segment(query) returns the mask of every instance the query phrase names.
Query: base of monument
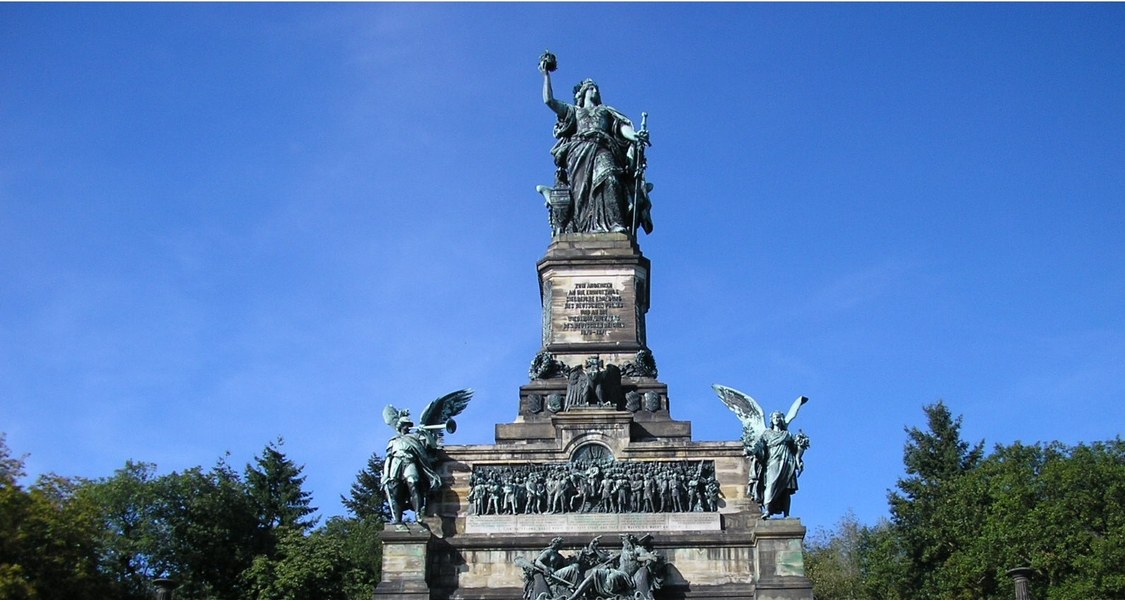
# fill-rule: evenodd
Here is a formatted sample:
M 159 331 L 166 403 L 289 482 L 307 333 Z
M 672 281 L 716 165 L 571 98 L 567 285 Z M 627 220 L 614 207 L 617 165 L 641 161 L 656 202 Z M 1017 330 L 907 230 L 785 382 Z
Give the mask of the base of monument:
M 410 524 L 387 524 L 381 535 L 383 546 L 383 556 L 382 577 L 374 593 L 375 600 L 429 600 L 432 596 L 427 580 L 429 557 L 429 546 L 433 536 L 429 528 L 423 524 L 414 523 Z
M 656 600 L 812 600 L 812 587 L 810 583 L 797 589 L 792 586 L 774 588 L 757 586 L 750 584 L 730 584 L 722 586 L 669 586 L 654 593 Z M 484 589 L 480 590 L 434 590 L 431 600 L 517 600 L 523 597 L 523 589 L 518 587 Z
M 812 585 L 804 573 L 802 545 L 805 529 L 797 519 L 758 520 L 747 529 L 701 531 L 666 529 L 654 532 L 655 550 L 667 559 L 664 587 L 655 593 L 657 600 L 689 599 L 788 600 L 812 600 Z M 522 581 L 522 572 L 516 564 L 518 558 L 534 558 L 547 543 L 549 534 L 514 531 L 515 522 L 527 520 L 521 517 L 491 515 L 480 519 L 507 520 L 511 527 L 507 532 L 471 533 L 467 531 L 448 538 L 435 538 L 429 546 L 428 571 L 432 600 L 514 600 L 522 597 L 523 589 L 514 583 Z M 560 530 L 566 550 L 577 549 L 590 540 L 594 534 Z M 601 531 L 604 549 L 612 553 L 617 546 L 614 541 L 622 531 L 608 527 Z
M 801 596 L 769 596 L 755 595 L 753 586 L 744 584 L 719 587 L 709 586 L 701 586 L 692 589 L 673 586 L 657 591 L 654 595 L 657 600 L 799 600 L 811 598 L 811 595 Z M 518 587 L 472 590 L 435 591 L 432 600 L 518 600 L 523 598 L 523 589 Z

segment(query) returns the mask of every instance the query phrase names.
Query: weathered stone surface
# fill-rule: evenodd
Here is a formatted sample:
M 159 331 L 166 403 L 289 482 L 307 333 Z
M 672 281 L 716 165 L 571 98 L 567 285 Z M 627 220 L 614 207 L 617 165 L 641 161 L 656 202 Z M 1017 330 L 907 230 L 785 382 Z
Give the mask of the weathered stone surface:
M 465 533 L 471 534 L 522 533 L 556 533 L 561 532 L 575 533 L 681 531 L 721 531 L 721 516 L 717 513 L 631 513 L 609 514 L 567 514 L 517 515 L 467 515 Z
M 382 579 L 375 592 L 375 598 L 389 600 L 427 600 L 431 597 L 428 576 L 431 556 L 428 551 L 429 544 L 432 537 L 430 530 L 424 526 L 417 524 L 390 524 L 382 531 L 383 550 Z
M 646 348 L 645 316 L 649 305 L 649 278 L 650 264 L 627 234 L 620 233 L 560 235 L 549 247 L 547 253 L 538 265 L 543 316 L 543 347 L 570 366 L 581 365 L 587 355 L 599 354 L 609 364 L 622 364 L 631 360 L 637 351 Z
M 567 372 L 594 355 L 607 364 L 622 365 L 636 360 L 637 352 L 647 348 L 644 320 L 649 301 L 649 264 L 629 235 L 611 233 L 575 235 L 558 234 L 538 266 L 543 304 L 543 347 L 533 366 L 528 383 L 520 387 L 518 413 L 513 423 L 496 424 L 496 444 L 445 446 L 439 456 L 440 493 L 431 500 L 428 545 L 399 531 L 387 530 L 382 597 L 415 598 L 422 577 L 432 599 L 513 600 L 522 597 L 523 572 L 514 560 L 536 556 L 554 536 L 562 536 L 568 554 L 587 544 L 594 535 L 602 535 L 606 550 L 620 549 L 619 533 L 653 534 L 656 548 L 669 563 L 664 588 L 655 595 L 657 599 L 811 600 L 811 585 L 804 574 L 801 547 L 805 529 L 796 519 L 762 520 L 759 506 L 746 492 L 749 468 L 742 441 L 702 442 L 692 440 L 691 422 L 672 420 L 668 387 L 657 379 L 655 370 L 626 369 L 635 375 L 621 377 L 621 391 L 644 400 L 616 406 L 561 406 L 558 399 L 567 397 Z M 571 513 L 526 515 L 470 515 L 470 480 L 474 468 L 569 462 L 591 456 L 595 446 L 601 461 L 608 453 L 614 461 L 705 463 L 721 489 L 717 512 Z M 419 566 L 420 550 L 425 550 L 424 565 Z M 604 324 L 582 328 L 573 323 Z
M 668 409 L 667 386 L 658 382 L 628 382 L 625 388 L 643 393 L 653 392 L 659 396 L 659 405 L 656 411 L 640 410 L 634 413 L 624 410 L 608 410 L 598 407 L 583 407 L 563 412 L 554 412 L 543 410 L 537 413 L 531 412 L 529 396 L 534 393 L 545 397 L 553 393 L 565 393 L 565 385 L 561 380 L 539 381 L 521 387 L 520 414 L 513 423 L 496 424 L 496 443 L 502 445 L 512 444 L 547 443 L 572 435 L 574 431 L 605 427 L 607 423 L 621 423 L 620 433 L 624 439 L 634 442 L 657 441 L 684 443 L 691 441 L 691 422 L 672 420 Z
M 812 586 L 804 572 L 801 542 L 806 531 L 798 519 L 759 520 L 754 532 L 754 558 L 756 585 L 756 599 L 763 598 L 774 600 L 792 600 L 812 597 Z
M 740 442 L 696 442 L 684 439 L 641 441 L 629 438 L 633 415 L 622 410 L 567 414 L 551 421 L 556 436 L 542 443 L 505 445 L 447 446 L 449 460 L 442 475 L 450 483 L 436 510 L 443 518 L 441 549 L 431 561 L 431 585 L 444 591 L 434 597 L 473 599 L 500 598 L 496 591 L 503 589 L 518 599 L 522 572 L 512 562 L 516 557 L 534 555 L 553 535 L 563 535 L 570 551 L 581 546 L 600 533 L 607 542 L 623 532 L 652 533 L 671 567 L 665 588 L 657 598 L 773 598 L 791 600 L 811 598 L 810 584 L 803 574 L 800 547 L 805 531 L 796 519 L 762 521 L 757 504 L 746 496 L 747 465 Z M 712 460 L 723 494 L 718 513 L 503 515 L 476 516 L 467 514 L 468 479 L 473 465 L 510 463 L 518 461 L 546 462 L 565 461 L 574 449 L 594 440 L 607 446 L 619 460 Z

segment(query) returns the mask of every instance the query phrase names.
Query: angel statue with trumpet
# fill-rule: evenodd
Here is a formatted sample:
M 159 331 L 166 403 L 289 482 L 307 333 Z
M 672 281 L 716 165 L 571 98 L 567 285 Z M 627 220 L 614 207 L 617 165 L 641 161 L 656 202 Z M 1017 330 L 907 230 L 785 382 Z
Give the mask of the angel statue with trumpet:
M 763 519 L 778 514 L 789 517 L 791 496 L 798 490 L 797 479 L 804 469 L 803 454 L 810 444 L 808 436 L 801 432 L 794 435 L 787 429 L 808 398 L 801 395 L 794 401 L 786 415 L 776 411 L 770 415 L 768 428 L 764 411 L 752 397 L 736 390 L 719 385 L 712 385 L 720 399 L 732 410 L 742 423 L 744 451 L 750 460 L 750 472 L 748 484 L 748 494 L 760 505 Z
M 442 486 L 442 479 L 435 469 L 443 430 L 452 433 L 456 431 L 456 423 L 452 418 L 464 410 L 472 396 L 472 390 L 466 389 L 451 393 L 431 401 L 420 417 L 421 424 L 416 427 L 407 409 L 400 410 L 388 404 L 383 411 L 384 421 L 396 431 L 396 435 L 389 440 L 382 475 L 382 484 L 392 512 L 392 523 L 401 524 L 404 509 L 411 508 L 419 519 L 425 515 L 429 494 Z

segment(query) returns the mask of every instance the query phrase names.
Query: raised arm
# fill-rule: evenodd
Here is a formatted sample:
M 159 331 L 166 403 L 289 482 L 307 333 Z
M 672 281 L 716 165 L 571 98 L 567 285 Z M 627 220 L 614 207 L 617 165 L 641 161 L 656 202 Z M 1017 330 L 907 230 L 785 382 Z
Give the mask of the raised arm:
M 544 75 L 543 92 L 543 100 L 546 105 L 561 118 L 565 117 L 567 106 L 565 103 L 554 98 L 550 74 L 543 63 L 540 63 L 540 72 Z

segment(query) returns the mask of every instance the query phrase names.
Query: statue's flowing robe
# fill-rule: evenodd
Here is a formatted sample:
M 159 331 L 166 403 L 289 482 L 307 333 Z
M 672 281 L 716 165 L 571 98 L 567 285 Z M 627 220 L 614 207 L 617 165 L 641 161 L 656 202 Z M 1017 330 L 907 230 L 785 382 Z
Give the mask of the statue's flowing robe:
M 600 232 L 627 232 L 631 227 L 629 208 L 631 193 L 631 178 L 626 170 L 629 141 L 620 135 L 622 125 L 631 125 L 629 119 L 614 109 L 602 105 L 586 108 L 567 105 L 565 114 L 557 127 L 561 137 L 552 150 L 556 164 L 566 169 L 574 205 L 570 228 L 579 233 Z
M 587 572 L 586 577 L 593 580 L 593 587 L 598 597 L 610 597 L 632 591 L 635 585 L 631 575 L 617 568 L 606 565 Z
M 760 448 L 764 454 L 764 474 L 759 484 L 762 488 L 762 496 L 763 508 L 770 514 L 788 514 L 790 506 L 790 496 L 798 490 L 797 479 L 797 445 L 795 439 L 786 429 L 771 429 L 762 433 L 759 442 Z

